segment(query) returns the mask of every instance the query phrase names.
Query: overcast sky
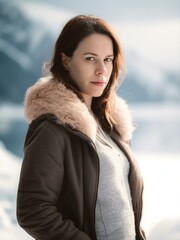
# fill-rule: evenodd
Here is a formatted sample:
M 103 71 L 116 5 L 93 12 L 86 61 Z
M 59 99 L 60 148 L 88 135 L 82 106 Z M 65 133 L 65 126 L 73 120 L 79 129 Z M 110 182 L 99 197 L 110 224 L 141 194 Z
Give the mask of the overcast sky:
M 175 19 L 180 18 L 180 0 L 146 0 L 148 1 L 140 0 L 135 0 L 137 1 L 129 0 L 91 0 L 87 1 L 81 0 L 65 0 L 67 1 L 61 0 L 30 0 L 33 1 L 51 4 L 60 6 L 64 8 L 72 11 L 78 14 L 80 13 L 93 14 L 113 20 L 118 19 L 124 21 L 131 20 L 129 21 L 136 20 L 148 20 L 167 19 L 172 18 L 170 19 Z M 26 0 L 15 0 L 23 2 Z M 25 1 L 31 1 L 27 0 Z

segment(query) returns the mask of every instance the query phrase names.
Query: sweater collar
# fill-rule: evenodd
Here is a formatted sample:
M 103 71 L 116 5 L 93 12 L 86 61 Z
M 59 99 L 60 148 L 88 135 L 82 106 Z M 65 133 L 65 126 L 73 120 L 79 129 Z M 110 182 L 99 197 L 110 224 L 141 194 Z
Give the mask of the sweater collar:
M 66 88 L 66 86 L 51 77 L 48 77 L 40 79 L 31 87 L 27 90 L 25 98 L 25 115 L 26 119 L 29 124 L 34 120 L 42 115 L 47 114 L 51 114 L 55 115 L 59 124 L 68 124 L 72 128 L 82 132 L 94 141 L 95 141 L 97 128 L 96 122 L 94 118 L 89 111 L 85 104 L 77 97 L 75 93 Z M 121 97 L 116 96 L 113 117 L 117 123 L 115 126 L 123 141 L 128 141 L 131 139 L 134 128 L 132 123 L 132 119 L 131 114 L 127 105 L 125 101 Z

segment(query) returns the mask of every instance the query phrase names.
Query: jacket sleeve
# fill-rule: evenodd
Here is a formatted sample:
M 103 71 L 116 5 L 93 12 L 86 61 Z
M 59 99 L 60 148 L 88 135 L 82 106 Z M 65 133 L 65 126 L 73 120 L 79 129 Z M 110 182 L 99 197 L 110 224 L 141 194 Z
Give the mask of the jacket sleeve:
M 50 126 L 45 126 L 40 129 L 36 130 L 27 145 L 25 149 L 24 159 L 22 165 L 18 190 L 17 199 L 17 218 L 19 225 L 33 237 L 37 240 L 90 240 L 87 234 L 79 230 L 70 219 L 64 219 L 60 212 L 58 211 L 56 206 L 60 193 L 63 180 L 63 147 L 61 141 L 57 136 L 54 130 Z

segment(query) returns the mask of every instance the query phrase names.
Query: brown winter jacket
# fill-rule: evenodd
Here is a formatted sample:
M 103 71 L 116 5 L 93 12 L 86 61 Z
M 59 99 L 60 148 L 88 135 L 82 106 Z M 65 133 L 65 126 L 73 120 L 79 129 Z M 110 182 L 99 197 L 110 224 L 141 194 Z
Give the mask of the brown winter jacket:
M 24 155 L 19 184 L 17 200 L 17 218 L 20 225 L 23 228 L 33 237 L 38 240 L 96 240 L 95 225 L 95 208 L 97 195 L 99 175 L 99 160 L 94 143 L 96 135 L 96 124 L 94 119 L 83 102 L 81 102 L 77 96 L 69 90 L 61 83 L 50 78 L 43 78 L 27 91 L 25 102 L 25 112 L 29 127 L 25 142 Z M 146 239 L 140 226 L 140 222 L 142 213 L 142 202 L 143 182 L 135 160 L 128 143 L 131 139 L 133 128 L 130 113 L 126 104 L 121 98 L 116 97 L 114 112 L 114 118 L 118 124 L 114 126 L 119 135 L 112 131 L 111 136 L 117 143 L 129 160 L 130 166 L 129 182 L 130 186 L 135 217 L 136 231 L 136 240 L 141 240 Z

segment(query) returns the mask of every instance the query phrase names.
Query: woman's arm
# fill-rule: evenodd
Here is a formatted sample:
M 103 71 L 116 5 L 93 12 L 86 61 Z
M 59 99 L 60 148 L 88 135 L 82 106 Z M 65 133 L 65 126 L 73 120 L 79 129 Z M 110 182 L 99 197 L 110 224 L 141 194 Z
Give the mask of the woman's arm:
M 56 206 L 61 190 L 63 179 L 64 170 L 63 159 L 63 150 L 55 131 L 48 125 L 43 125 L 43 127 L 39 127 L 33 134 L 25 149 L 25 154 L 22 166 L 17 197 L 17 218 L 21 227 L 37 240 L 61 240 L 59 239 L 68 240 L 72 239 L 75 240 L 90 240 L 90 238 L 83 232 L 78 229 L 72 221 L 67 219 L 65 220 L 58 210 Z

